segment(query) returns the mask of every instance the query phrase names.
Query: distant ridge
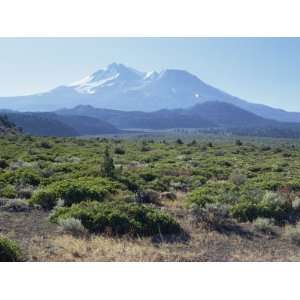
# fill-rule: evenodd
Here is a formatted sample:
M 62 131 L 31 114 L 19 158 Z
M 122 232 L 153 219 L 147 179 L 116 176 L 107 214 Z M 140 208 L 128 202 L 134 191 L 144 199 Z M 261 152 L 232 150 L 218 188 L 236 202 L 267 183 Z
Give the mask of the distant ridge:
M 80 105 L 72 109 L 65 109 L 57 111 L 56 113 L 65 116 L 80 116 L 84 115 L 103 120 L 121 129 L 144 129 L 161 130 L 179 128 L 189 128 L 211 130 L 214 132 L 226 132 L 231 134 L 255 136 L 300 138 L 300 123 L 289 123 L 263 118 L 231 104 L 216 101 L 212 101 L 194 105 L 186 109 L 161 110 L 153 112 L 129 111 L 125 111 L 95 108 L 89 105 L 87 106 Z
M 25 132 L 23 133 L 39 136 L 57 136 L 66 137 L 87 135 L 91 135 L 112 134 L 121 133 L 121 131 L 112 125 L 104 121 L 99 120 L 99 119 L 86 116 L 64 116 L 58 115 L 54 113 L 26 113 L 10 112 L 6 112 L 5 114 L 9 120 L 13 122 Z M 0 114 L 1 117 L 1 111 Z

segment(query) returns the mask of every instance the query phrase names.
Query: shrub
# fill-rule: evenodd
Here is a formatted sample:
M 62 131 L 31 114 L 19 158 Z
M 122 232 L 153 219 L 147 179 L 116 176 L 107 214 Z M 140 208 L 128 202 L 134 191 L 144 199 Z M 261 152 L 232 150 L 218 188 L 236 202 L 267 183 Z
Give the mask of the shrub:
M 1 196 L 3 197 L 12 199 L 16 197 L 17 196 L 16 193 L 14 186 L 10 185 L 6 185 L 0 192 Z
M 240 221 L 252 221 L 258 217 L 258 211 L 256 203 L 248 199 L 249 200 L 244 200 L 242 199 L 239 203 L 235 205 L 230 208 L 230 213 L 232 217 L 239 220 Z
M 255 229 L 261 232 L 268 234 L 275 234 L 276 232 L 275 222 L 274 219 L 262 218 L 258 218 L 254 221 L 254 225 Z
M 93 201 L 93 202 L 86 201 L 67 207 L 59 208 L 53 212 L 50 218 L 51 222 L 60 222 L 61 219 L 75 218 L 81 221 L 83 226 L 88 229 L 89 232 L 98 233 L 108 233 L 115 235 L 131 234 L 135 236 L 148 236 L 158 234 L 177 234 L 181 231 L 178 223 L 170 216 L 156 209 L 142 205 L 139 205 L 134 203 L 112 202 L 105 202 L 101 203 Z
M 293 200 L 292 205 L 293 209 L 298 210 L 299 212 L 300 208 L 300 197 L 297 197 Z
M 231 173 L 229 180 L 230 179 L 231 182 L 238 186 L 239 186 L 245 183 L 247 179 L 247 176 L 244 175 L 239 172 L 241 171 L 235 170 Z
M 7 168 L 9 165 L 9 163 L 4 159 L 0 159 L 0 168 L 3 169 Z
M 144 144 L 141 148 L 141 152 L 147 152 L 151 151 L 151 148 L 149 146 L 145 145 Z
M 18 169 L 15 176 L 18 183 L 24 185 L 31 185 L 36 186 L 40 184 L 41 179 L 39 174 L 35 170 L 28 168 L 24 169 Z
M 284 235 L 286 239 L 287 239 L 291 242 L 297 245 L 300 245 L 300 225 L 299 223 L 294 226 L 286 226 L 285 229 Z
M 225 154 L 225 152 L 221 150 L 219 150 L 215 152 L 215 156 L 224 156 Z
M 29 186 L 20 186 L 22 187 L 17 187 L 17 197 L 23 199 L 30 199 L 32 196 L 33 191 L 33 187 Z
M 221 229 L 228 224 L 228 220 L 229 216 L 228 206 L 223 204 L 215 204 L 217 203 L 211 204 L 207 203 L 204 207 L 198 206 L 200 205 L 194 204 L 191 207 L 191 209 L 192 221 L 198 224 L 200 223 L 204 225 L 210 229 Z
M 116 147 L 114 151 L 116 155 L 117 154 L 120 155 L 124 155 L 125 154 L 125 150 L 123 148 L 117 147 Z
M 51 149 L 52 147 L 52 145 L 47 141 L 42 141 L 39 143 L 39 147 L 47 149 Z
M 241 146 L 244 144 L 240 141 L 242 140 L 237 139 L 235 142 L 235 143 L 237 146 Z
M 13 241 L 7 238 L 3 237 L 0 236 L 0 262 L 15 262 L 20 260 L 21 256 L 21 251 L 18 245 Z
M 158 204 L 160 196 L 158 192 L 151 190 L 147 190 L 145 191 L 141 191 L 137 193 L 137 201 L 140 203 L 149 203 Z
M 55 190 L 50 188 L 43 188 L 38 190 L 37 190 L 34 192 L 30 201 L 31 204 L 35 204 L 39 205 L 44 209 L 49 210 L 56 206 L 56 204 L 58 200 L 58 196 Z
M 102 178 L 92 179 L 94 178 L 77 178 L 79 179 L 68 180 L 64 180 L 60 182 L 56 182 L 51 184 L 44 188 L 39 189 L 34 192 L 31 199 L 31 203 L 41 205 L 45 209 L 52 209 L 56 204 L 59 198 L 63 199 L 65 206 L 69 206 L 74 203 L 78 203 L 82 201 L 89 200 L 93 200 L 102 201 L 111 193 L 116 192 L 117 186 L 116 184 L 106 179 Z
M 10 199 L 6 199 L 0 198 L 0 207 L 2 207 L 6 205 L 6 204 L 9 200 Z
M 148 182 L 151 181 L 153 181 L 157 176 L 151 172 L 146 172 L 146 171 L 142 173 L 141 172 L 140 176 L 142 179 Z
M 263 196 L 251 197 L 251 195 L 242 195 L 241 199 L 236 205 L 232 206 L 230 210 L 233 217 L 241 221 L 252 221 L 258 217 L 267 218 L 273 218 L 280 223 L 291 220 L 296 217 L 296 213 L 292 206 L 292 204 L 285 199 L 279 194 L 273 192 L 267 191 Z
M 208 203 L 218 203 L 231 204 L 227 202 L 235 201 L 234 194 L 238 192 L 236 187 L 230 183 L 226 182 L 210 182 L 196 189 L 192 192 L 188 194 L 187 199 L 188 203 L 190 204 L 194 203 L 200 206 L 204 207 Z
M 280 195 L 276 193 L 268 191 L 264 194 L 262 201 L 261 200 L 258 204 L 258 210 L 259 216 L 265 217 L 268 218 L 273 218 L 280 222 L 288 219 L 289 217 L 292 213 L 292 207 L 291 203 L 290 203 Z
M 20 199 L 13 199 L 8 201 L 7 201 L 5 205 L 3 206 L 3 210 L 9 211 L 12 212 L 25 212 L 30 210 L 30 206 L 29 206 L 28 202 Z
M 65 219 L 59 219 L 58 224 L 62 227 L 63 231 L 64 231 L 78 237 L 81 236 L 85 235 L 87 232 L 86 228 L 83 226 L 80 220 L 73 218 L 69 218 Z

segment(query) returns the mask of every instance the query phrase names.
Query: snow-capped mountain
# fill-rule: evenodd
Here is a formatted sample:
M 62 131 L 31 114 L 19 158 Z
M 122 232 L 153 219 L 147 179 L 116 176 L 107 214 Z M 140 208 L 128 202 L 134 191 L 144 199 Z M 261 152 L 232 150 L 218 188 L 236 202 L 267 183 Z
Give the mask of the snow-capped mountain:
M 72 84 L 58 87 L 46 93 L 36 95 L 19 97 L 0 98 L 0 109 L 13 109 L 23 111 L 51 111 L 63 108 L 70 108 L 80 105 L 91 105 L 95 107 L 123 110 L 127 111 L 131 110 L 150 111 L 165 109 L 185 108 L 208 101 L 218 101 L 232 104 L 263 117 L 284 121 L 300 122 L 300 113 L 292 113 L 262 105 L 248 102 L 233 96 L 209 85 L 200 80 L 197 76 L 183 70 L 168 69 L 160 72 L 142 72 L 121 64 L 114 63 L 109 65 L 104 69 L 98 71 Z
M 74 83 L 67 86 L 74 89 L 79 93 L 84 94 L 97 94 L 101 89 L 106 88 L 112 88 L 110 87 L 119 88 L 125 90 L 133 86 L 140 85 L 144 79 L 147 79 L 147 74 L 138 71 L 120 64 L 113 63 L 109 65 L 106 69 L 98 71 Z

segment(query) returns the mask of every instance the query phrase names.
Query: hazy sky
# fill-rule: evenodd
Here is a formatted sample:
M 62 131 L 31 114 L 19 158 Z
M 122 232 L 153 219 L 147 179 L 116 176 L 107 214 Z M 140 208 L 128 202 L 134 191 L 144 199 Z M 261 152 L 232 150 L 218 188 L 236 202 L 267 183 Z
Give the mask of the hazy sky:
M 123 63 L 143 71 L 160 70 L 168 68 L 184 69 L 193 73 L 207 83 L 248 101 L 261 103 L 289 110 L 300 111 L 300 38 L 28 38 L 10 39 L 0 38 L 0 96 L 10 96 L 30 94 L 46 91 L 59 85 L 71 83 L 113 62 Z

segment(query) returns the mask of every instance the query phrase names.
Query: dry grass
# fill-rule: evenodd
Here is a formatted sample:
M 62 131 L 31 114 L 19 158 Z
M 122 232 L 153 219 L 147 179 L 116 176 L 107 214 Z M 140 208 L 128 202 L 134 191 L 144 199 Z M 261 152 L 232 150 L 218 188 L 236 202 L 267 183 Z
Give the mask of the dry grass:
M 165 242 L 155 243 L 150 238 L 138 239 L 122 238 L 122 239 L 100 236 L 92 236 L 87 239 L 74 237 L 70 235 L 58 235 L 43 239 L 37 237 L 32 239 L 29 245 L 30 260 L 37 261 L 99 261 L 142 262 L 140 261 L 154 262 L 167 261 L 171 262 L 224 261 L 299 261 L 300 257 L 299 248 L 283 240 L 260 235 L 247 235 L 235 233 L 229 234 L 220 233 L 199 228 L 194 229 L 189 240 L 185 242 L 177 242 L 171 243 Z
M 31 255 L 30 260 L 45 261 L 91 261 L 114 262 L 118 261 L 125 262 L 160 261 L 173 261 L 192 260 L 187 257 L 183 257 L 179 255 L 166 245 L 154 246 L 150 240 L 142 240 L 118 239 L 100 236 L 93 236 L 88 239 L 76 238 L 69 235 L 62 235 L 47 240 L 43 240 L 36 238 L 31 241 L 30 250 Z
M 37 211 L 14 213 L 0 212 L 0 229 L 1 233 L 19 242 L 24 253 L 24 259 L 30 261 L 118 261 L 122 262 L 129 261 L 134 262 L 170 261 L 174 262 L 183 261 L 189 262 L 206 261 L 300 261 L 300 247 L 290 242 L 280 233 L 276 236 L 271 236 L 255 231 L 251 224 L 240 224 L 230 230 L 222 232 L 212 231 L 200 226 L 192 225 L 187 216 L 187 212 L 183 207 L 179 197 L 175 202 L 171 201 L 165 207 L 180 223 L 187 234 L 184 238 L 175 241 L 157 237 L 153 239 L 149 238 L 133 239 L 129 237 L 116 238 L 92 235 L 87 238 L 81 237 L 74 237 L 68 234 L 63 234 L 58 227 L 48 222 L 47 214 L 41 211 Z

